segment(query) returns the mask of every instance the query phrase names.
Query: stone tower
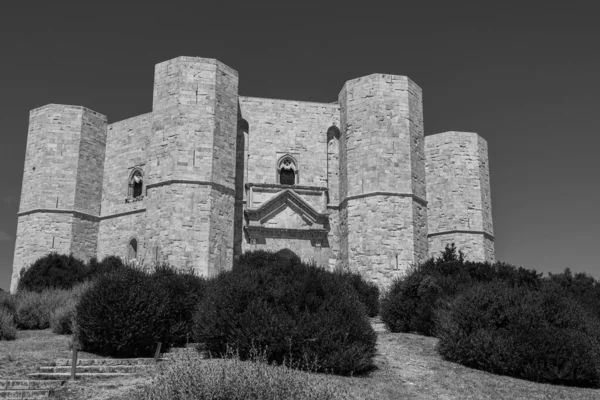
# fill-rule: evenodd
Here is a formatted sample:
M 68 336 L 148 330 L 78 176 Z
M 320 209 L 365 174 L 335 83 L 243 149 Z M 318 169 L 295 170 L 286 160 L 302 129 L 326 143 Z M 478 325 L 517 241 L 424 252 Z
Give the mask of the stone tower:
M 180 57 L 156 65 L 151 132 L 147 156 L 146 173 L 146 240 L 148 252 L 148 261 L 165 261 L 182 268 L 191 268 L 202 275 L 208 275 L 231 266 L 233 259 L 233 224 L 234 212 L 236 147 L 238 112 L 238 73 L 217 60 L 189 57 Z
M 96 255 L 104 165 L 107 122 L 105 116 L 83 107 L 51 104 L 31 111 L 30 115 L 22 191 L 18 216 L 17 238 L 15 248 L 13 275 L 11 282 L 11 292 L 15 291 L 21 269 L 49 252 L 70 253 L 79 258 L 86 260 Z
M 439 255 L 447 244 L 454 243 L 470 260 L 494 261 L 494 250 L 489 168 L 487 142 L 475 133 L 450 131 L 426 137 L 425 144 L 427 160 L 427 183 L 429 250 L 430 256 Z
M 362 271 L 374 281 L 383 285 L 389 284 L 392 278 L 412 265 L 425 260 L 427 253 L 427 206 L 426 199 L 424 142 L 421 89 L 406 76 L 374 74 L 346 82 L 339 96 L 342 133 L 340 143 L 340 237 L 342 262 L 352 269 Z

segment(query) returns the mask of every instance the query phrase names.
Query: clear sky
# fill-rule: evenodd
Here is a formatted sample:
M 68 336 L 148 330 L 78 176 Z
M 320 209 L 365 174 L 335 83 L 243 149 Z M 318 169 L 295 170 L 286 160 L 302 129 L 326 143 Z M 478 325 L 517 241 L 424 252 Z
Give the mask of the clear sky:
M 373 73 L 407 75 L 423 88 L 426 135 L 452 130 L 478 132 L 489 144 L 492 200 L 497 259 L 545 272 L 560 272 L 567 267 L 600 277 L 599 256 L 600 194 L 598 159 L 600 116 L 597 92 L 600 87 L 600 29 L 594 9 L 577 8 L 576 3 L 546 2 L 543 7 L 504 2 L 390 2 L 386 5 L 373 2 L 338 2 L 239 2 L 171 1 L 119 2 L 64 2 L 58 1 L 3 3 L 0 24 L 0 288 L 9 288 L 25 151 L 29 110 L 50 103 L 82 105 L 104 114 L 113 122 L 151 111 L 154 64 L 180 55 L 216 58 L 240 72 L 240 95 L 324 102 L 334 102 L 345 81 Z

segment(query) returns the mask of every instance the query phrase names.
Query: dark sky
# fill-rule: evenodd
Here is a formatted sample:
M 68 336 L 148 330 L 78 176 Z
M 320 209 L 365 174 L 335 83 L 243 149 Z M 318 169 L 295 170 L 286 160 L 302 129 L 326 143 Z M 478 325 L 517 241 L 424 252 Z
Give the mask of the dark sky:
M 8 289 L 11 272 L 27 132 L 29 110 L 50 103 L 82 105 L 109 116 L 109 123 L 151 111 L 154 64 L 182 55 L 216 58 L 240 72 L 240 95 L 324 102 L 334 102 L 345 81 L 372 73 L 407 75 L 423 88 L 426 135 L 452 130 L 478 132 L 489 144 L 496 259 L 545 272 L 558 272 L 567 267 L 600 277 L 600 266 L 597 260 L 600 193 L 598 161 L 600 122 L 597 94 L 600 84 L 600 28 L 595 10 L 575 7 L 575 3 L 546 2 L 543 7 L 504 2 L 391 2 L 386 6 L 367 1 L 353 8 L 349 2 L 329 3 L 249 2 L 187 2 L 104 3 L 47 1 L 4 3 L 0 15 L 0 229 L 0 288 Z

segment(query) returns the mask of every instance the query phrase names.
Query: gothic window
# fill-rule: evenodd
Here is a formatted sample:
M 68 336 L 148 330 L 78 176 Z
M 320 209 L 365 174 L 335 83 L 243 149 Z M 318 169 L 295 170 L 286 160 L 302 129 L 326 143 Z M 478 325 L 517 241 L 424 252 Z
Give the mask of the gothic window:
M 128 248 L 128 252 L 127 261 L 131 263 L 135 263 L 137 259 L 138 245 L 137 241 L 134 237 L 129 243 Z
M 293 185 L 298 183 L 298 168 L 295 160 L 290 156 L 285 156 L 278 162 L 278 171 L 279 183 L 283 185 Z
M 141 169 L 135 169 L 131 174 L 129 180 L 129 186 L 127 202 L 143 200 L 143 175 Z

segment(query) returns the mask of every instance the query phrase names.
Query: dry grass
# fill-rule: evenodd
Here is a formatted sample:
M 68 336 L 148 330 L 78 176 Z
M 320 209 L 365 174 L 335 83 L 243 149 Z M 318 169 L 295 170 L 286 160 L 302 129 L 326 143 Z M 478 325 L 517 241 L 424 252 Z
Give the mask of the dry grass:
M 585 400 L 600 399 L 600 390 L 566 387 L 542 384 L 486 373 L 442 360 L 435 350 L 437 339 L 410 334 L 387 333 L 381 329 L 381 324 L 375 324 L 378 331 L 378 352 L 375 359 L 377 369 L 366 376 L 357 377 L 319 376 L 314 380 L 325 380 L 327 385 L 335 389 L 339 394 L 346 393 L 345 398 L 354 400 L 417 399 L 427 400 L 436 399 L 448 400 L 453 399 L 501 400 L 526 399 L 531 400 L 554 399 Z M 15 341 L 0 341 L 0 378 L 23 378 L 43 363 L 69 355 L 70 336 L 55 335 L 49 330 L 39 331 L 20 331 Z M 61 400 L 92 399 L 107 400 L 128 399 L 128 391 L 145 387 L 152 380 L 151 376 L 132 379 L 90 383 L 82 382 L 69 387 L 57 394 Z M 94 357 L 82 353 L 81 357 Z

